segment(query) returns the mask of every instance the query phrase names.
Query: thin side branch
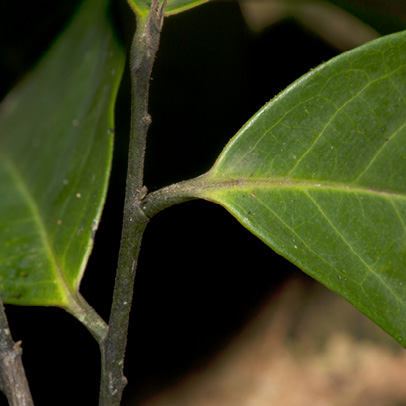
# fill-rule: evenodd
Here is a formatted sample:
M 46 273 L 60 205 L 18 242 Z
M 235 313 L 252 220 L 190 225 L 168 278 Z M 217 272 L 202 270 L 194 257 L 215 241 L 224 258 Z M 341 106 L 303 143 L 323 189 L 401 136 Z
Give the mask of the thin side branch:
M 21 358 L 22 355 L 21 342 L 14 343 L 9 328 L 7 319 L 4 310 L 2 302 L 0 300 L 0 389 L 6 396 L 10 406 L 34 406 Z
M 129 320 L 133 294 L 136 269 L 143 233 L 150 219 L 143 212 L 141 208 L 142 200 L 145 196 L 146 190 L 143 186 L 143 179 L 145 148 L 147 133 L 151 121 L 148 111 L 148 103 L 149 87 L 153 63 L 159 46 L 160 33 L 164 19 L 165 9 L 165 2 L 161 7 L 158 0 L 152 0 L 150 13 L 147 20 L 139 19 L 132 46 L 130 65 L 132 84 L 131 124 L 126 191 L 123 218 L 123 225 L 113 300 L 107 335 L 100 345 L 102 361 L 101 381 L 99 406 L 119 406 L 122 398 L 122 393 L 127 382 L 123 372 Z

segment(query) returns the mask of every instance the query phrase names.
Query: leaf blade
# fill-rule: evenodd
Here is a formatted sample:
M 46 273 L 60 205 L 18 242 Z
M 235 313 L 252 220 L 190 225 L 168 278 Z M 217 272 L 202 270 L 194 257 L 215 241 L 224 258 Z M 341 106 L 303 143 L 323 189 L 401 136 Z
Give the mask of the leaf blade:
M 335 58 L 301 78 L 260 110 L 228 144 L 211 170 L 199 180 L 200 188 L 195 194 L 224 206 L 247 228 L 275 250 L 313 277 L 346 298 L 405 346 L 406 332 L 403 321 L 406 313 L 406 298 L 404 292 L 406 277 L 403 268 L 406 261 L 406 186 L 403 180 L 406 175 L 406 127 L 405 123 L 406 99 L 406 34 L 400 33 L 380 39 Z
M 0 173 L 3 195 L 0 211 L 1 236 L 0 285 L 1 294 L 5 303 L 65 306 L 77 292 L 92 245 L 92 238 L 100 216 L 105 197 L 111 162 L 113 134 L 113 105 L 123 67 L 123 53 L 115 38 L 108 21 L 107 4 L 93 1 L 85 4 L 71 25 L 28 79 L 9 95 L 2 104 L 0 119 Z M 16 226 L 15 217 L 28 223 L 21 229 Z

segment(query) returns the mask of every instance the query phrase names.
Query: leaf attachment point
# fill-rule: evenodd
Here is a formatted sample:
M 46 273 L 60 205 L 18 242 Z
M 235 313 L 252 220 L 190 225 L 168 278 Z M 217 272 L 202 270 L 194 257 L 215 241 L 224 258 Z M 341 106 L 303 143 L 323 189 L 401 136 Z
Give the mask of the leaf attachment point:
M 210 0 L 168 0 L 165 9 L 165 15 L 167 16 L 179 13 L 188 10 L 197 6 L 204 3 L 208 2 Z M 127 0 L 129 5 L 137 16 L 143 19 L 149 14 L 151 8 L 151 4 L 155 1 L 153 0 Z

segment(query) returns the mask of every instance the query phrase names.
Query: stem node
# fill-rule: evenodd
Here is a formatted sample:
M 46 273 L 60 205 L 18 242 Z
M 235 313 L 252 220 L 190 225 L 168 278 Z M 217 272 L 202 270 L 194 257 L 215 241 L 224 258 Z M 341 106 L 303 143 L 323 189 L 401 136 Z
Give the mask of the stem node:
M 143 184 L 143 177 L 147 131 L 151 123 L 151 118 L 148 112 L 148 104 L 149 86 L 154 59 L 159 46 L 160 33 L 164 19 L 165 9 L 165 1 L 161 7 L 158 0 L 152 0 L 149 16 L 146 21 L 138 17 L 136 30 L 132 44 L 130 65 L 132 92 L 131 121 L 126 190 L 123 217 L 123 225 L 111 313 L 106 337 L 100 345 L 102 361 L 100 396 L 100 406 L 120 406 L 123 391 L 127 381 L 123 373 L 125 352 L 136 269 L 143 233 L 149 221 L 149 217 L 143 212 L 141 205 L 142 200 L 147 196 L 147 190 Z

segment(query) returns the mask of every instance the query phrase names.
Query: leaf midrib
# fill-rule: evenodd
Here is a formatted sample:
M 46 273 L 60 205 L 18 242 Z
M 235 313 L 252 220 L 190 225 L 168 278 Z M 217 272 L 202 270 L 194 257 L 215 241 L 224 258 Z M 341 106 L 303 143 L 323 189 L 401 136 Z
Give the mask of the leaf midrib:
M 337 192 L 352 193 L 363 197 L 369 194 L 376 196 L 377 195 L 383 196 L 392 202 L 392 198 L 401 199 L 406 199 L 406 195 L 401 194 L 388 191 L 378 191 L 360 186 L 337 184 L 339 183 L 317 183 L 289 180 L 284 179 L 284 181 L 273 179 L 256 179 L 255 181 L 251 179 L 240 178 L 238 179 L 230 179 L 219 182 L 207 183 L 204 189 L 209 190 L 216 190 L 220 189 L 235 190 L 242 189 L 254 191 L 258 186 L 263 188 L 270 189 L 290 188 L 300 190 L 310 199 L 342 241 L 346 244 L 354 254 L 363 264 L 368 271 L 377 278 L 398 303 L 401 303 L 401 299 L 386 282 L 362 257 L 357 251 L 355 251 L 343 234 L 339 231 L 309 192 L 310 189 L 316 190 Z M 251 196 L 264 205 L 269 210 L 299 239 L 304 243 L 303 239 L 278 215 L 274 212 L 270 206 L 265 204 L 263 201 L 252 194 Z M 210 193 L 206 196 L 210 199 L 216 200 L 216 196 L 212 196 Z M 324 261 L 326 260 L 312 250 L 314 253 Z M 221 203 L 221 199 L 217 203 Z
M 0 157 L 2 165 L 4 166 L 14 181 L 17 189 L 23 197 L 32 214 L 34 221 L 37 226 L 44 248 L 48 255 L 47 255 L 53 265 L 54 273 L 58 281 L 57 286 L 59 286 L 64 293 L 66 298 L 73 295 L 68 287 L 69 286 L 58 262 L 56 254 L 51 244 L 48 231 L 45 225 L 45 223 L 38 206 L 23 177 L 14 163 L 7 155 L 1 153 Z M 64 305 L 68 305 L 68 299 L 67 301 Z
M 270 188 L 274 189 L 279 188 L 303 190 L 307 190 L 311 189 L 325 191 L 350 193 L 359 194 L 377 195 L 392 198 L 406 199 L 406 192 L 404 193 L 388 190 L 380 190 L 351 183 L 328 182 L 311 180 L 300 180 L 281 177 L 275 178 L 268 177 L 260 178 L 232 177 L 222 177 L 210 176 L 210 172 L 208 177 L 203 177 L 201 182 L 197 184 L 197 190 L 223 190 L 256 188 L 260 187 L 266 189 Z

